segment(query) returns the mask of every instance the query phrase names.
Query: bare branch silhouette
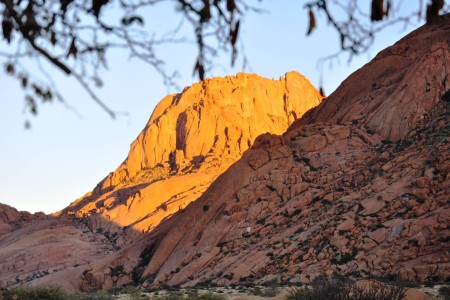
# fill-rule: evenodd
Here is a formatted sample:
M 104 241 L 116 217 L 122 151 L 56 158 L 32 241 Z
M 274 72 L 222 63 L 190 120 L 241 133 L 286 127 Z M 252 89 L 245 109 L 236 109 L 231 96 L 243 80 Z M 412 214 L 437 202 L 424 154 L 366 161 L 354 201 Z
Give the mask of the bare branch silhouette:
M 112 49 L 121 49 L 127 51 L 130 57 L 138 59 L 150 65 L 161 76 L 167 87 L 176 87 L 177 70 L 168 70 L 164 60 L 157 55 L 157 49 L 162 45 L 179 45 L 196 44 L 198 53 L 193 59 L 193 74 L 203 80 L 212 70 L 219 55 L 224 53 L 230 55 L 230 65 L 234 66 L 239 56 L 245 68 L 249 62 L 244 53 L 241 33 L 243 24 L 242 20 L 250 13 L 259 13 L 263 11 L 248 0 L 100 0 L 96 1 L 80 0 L 0 0 L 0 12 L 2 40 L 6 47 L 0 53 L 0 61 L 3 65 L 5 73 L 18 80 L 24 91 L 25 106 L 30 113 L 37 114 L 37 108 L 40 102 L 49 102 L 56 98 L 63 102 L 63 95 L 59 92 L 49 73 L 41 66 L 39 75 L 31 75 L 29 62 L 33 61 L 55 67 L 63 74 L 73 78 L 107 114 L 114 118 L 117 114 L 106 102 L 97 95 L 97 89 L 103 85 L 101 73 L 108 68 L 108 52 Z M 315 29 L 325 20 L 327 25 L 340 36 L 340 51 L 324 59 L 334 60 L 340 53 L 349 53 L 349 61 L 354 56 L 367 52 L 373 44 L 377 33 L 387 27 L 400 23 L 408 26 L 419 20 L 426 20 L 431 23 L 439 14 L 449 10 L 443 0 L 431 0 L 425 4 L 418 0 L 417 10 L 408 15 L 399 15 L 400 2 L 392 0 L 373 0 L 370 8 L 364 10 L 356 0 L 316 0 L 304 2 L 309 24 L 308 35 L 313 34 Z M 177 9 L 179 18 L 169 21 L 172 29 L 167 32 L 161 32 L 156 28 L 148 29 L 145 11 L 162 3 L 170 3 Z M 180 29 L 186 26 L 192 27 L 192 39 L 180 35 Z M 278 5 L 290 5 L 282 2 Z

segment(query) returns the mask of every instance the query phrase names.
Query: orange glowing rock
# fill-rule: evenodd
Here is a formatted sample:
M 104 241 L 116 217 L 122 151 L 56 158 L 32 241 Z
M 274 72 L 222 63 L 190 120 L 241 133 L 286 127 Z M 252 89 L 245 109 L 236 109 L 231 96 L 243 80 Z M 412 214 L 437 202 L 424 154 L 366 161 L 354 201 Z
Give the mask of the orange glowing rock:
M 158 104 L 144 129 L 132 144 L 127 158 L 116 170 L 108 175 L 96 188 L 93 192 L 78 200 L 61 213 L 81 216 L 103 216 L 96 219 L 97 226 L 106 226 L 110 223 L 123 227 L 130 226 L 141 232 L 149 231 L 160 223 L 166 217 L 182 209 L 201 195 L 213 181 L 245 152 L 259 135 L 267 132 L 281 134 L 308 110 L 321 102 L 323 98 L 305 77 L 296 72 L 290 72 L 278 80 L 270 80 L 257 75 L 240 73 L 235 76 L 207 79 L 184 89 L 182 93 L 167 96 Z

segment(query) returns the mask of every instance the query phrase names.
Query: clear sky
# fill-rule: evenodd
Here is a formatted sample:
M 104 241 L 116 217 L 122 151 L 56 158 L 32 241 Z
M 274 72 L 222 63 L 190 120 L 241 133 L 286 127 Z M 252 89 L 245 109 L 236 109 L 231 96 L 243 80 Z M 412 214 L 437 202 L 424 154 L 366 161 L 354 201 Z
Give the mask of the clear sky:
M 55 70 L 49 70 L 55 78 L 68 103 L 75 108 L 76 112 L 57 102 L 40 106 L 38 116 L 31 119 L 32 129 L 24 130 L 25 118 L 23 96 L 17 82 L 0 72 L 0 202 L 31 212 L 42 211 L 49 213 L 60 210 L 95 187 L 97 183 L 118 166 L 126 157 L 131 143 L 145 126 L 155 106 L 168 92 L 160 77 L 152 68 L 137 60 L 130 60 L 124 52 L 116 51 L 109 54 L 109 70 L 102 73 L 105 85 L 98 93 L 111 109 L 128 113 L 113 120 L 93 102 L 83 89 L 74 81 Z M 317 60 L 338 50 L 338 35 L 327 26 L 323 17 L 318 19 L 318 28 L 311 37 L 306 38 L 307 22 L 307 12 L 302 8 L 305 1 L 289 0 L 266 0 L 259 4 L 267 13 L 248 15 L 241 27 L 241 37 L 245 44 L 245 51 L 250 63 L 250 71 L 269 78 L 278 78 L 288 71 L 295 70 L 305 75 L 317 87 L 319 80 Z M 391 28 L 378 36 L 374 46 L 367 55 L 355 58 L 349 65 L 344 55 L 340 63 L 324 69 L 324 91 L 329 94 L 351 73 L 374 57 L 377 52 L 390 45 L 413 29 L 414 25 L 405 29 L 398 27 Z M 177 81 L 181 89 L 198 80 L 191 75 L 197 51 L 195 47 L 186 44 L 162 48 L 161 53 L 170 67 L 179 69 L 181 76 Z M 154 27 L 179 18 L 173 7 L 166 5 L 153 11 Z M 216 62 L 221 66 L 214 69 L 214 76 L 233 75 L 242 70 L 239 65 L 232 69 L 229 65 L 229 56 Z M 418 1 L 405 1 L 404 6 L 416 6 Z M 0 41 L 0 49 L 5 49 L 5 43 Z M 363 5 L 370 6 L 370 1 L 365 0 Z M 172 89 L 171 93 L 178 92 Z

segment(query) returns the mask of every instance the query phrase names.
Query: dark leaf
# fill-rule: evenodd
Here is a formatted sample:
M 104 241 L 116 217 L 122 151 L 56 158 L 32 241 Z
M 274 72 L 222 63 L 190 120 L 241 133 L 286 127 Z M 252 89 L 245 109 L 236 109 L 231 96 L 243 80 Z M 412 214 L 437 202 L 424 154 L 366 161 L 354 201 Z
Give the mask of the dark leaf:
M 231 13 L 233 13 L 236 8 L 236 5 L 234 0 L 227 0 L 227 10 Z
M 204 80 L 204 76 L 205 72 L 203 64 L 199 61 L 201 60 L 199 58 L 196 62 L 195 67 L 194 65 L 193 75 L 198 74 L 200 80 Z
M 325 97 L 325 93 L 323 88 L 324 87 L 320 86 L 319 89 L 320 94 L 324 97 Z
M 238 20 L 233 27 L 230 28 L 230 34 L 229 39 L 230 37 L 230 43 L 232 47 L 231 64 L 233 66 L 234 66 L 237 56 L 237 51 L 236 44 L 239 32 L 240 21 Z
M 233 68 L 237 57 L 238 52 L 237 54 L 237 48 L 234 46 L 232 50 L 231 63 L 231 65 Z
M 100 51 L 98 51 L 97 54 L 99 60 L 102 64 L 105 69 L 107 69 L 108 68 L 107 63 L 105 56 L 104 50 Z
M 233 30 L 233 28 L 230 29 L 230 42 L 233 47 L 236 43 L 238 36 L 239 29 L 240 23 L 240 21 L 238 20 L 235 25 Z
M 92 5 L 91 10 L 90 10 L 95 17 L 98 18 L 100 14 L 102 7 L 108 3 L 110 1 L 108 0 L 92 0 Z
M 204 23 L 208 22 L 211 18 L 211 13 L 209 0 L 203 0 L 204 4 L 203 8 L 199 11 L 200 21 L 200 23 Z
M 195 65 L 194 66 L 192 77 L 193 75 L 194 77 L 198 69 L 199 63 L 199 61 L 197 60 Z
M 21 78 L 21 84 L 23 88 L 26 88 L 28 84 L 28 78 L 24 75 L 22 75 Z
M 372 0 L 371 9 L 371 21 L 373 22 L 382 20 L 384 15 L 383 2 L 383 0 Z
M 341 33 L 340 35 L 340 39 L 341 49 L 344 49 L 345 37 L 345 35 Z
M 58 42 L 57 41 L 56 35 L 54 31 L 51 31 L 50 43 L 51 41 L 52 45 L 54 45 Z
M 439 11 L 443 8 L 444 4 L 444 0 L 432 0 L 431 3 L 432 4 L 427 5 L 426 18 L 427 23 L 432 22 L 439 16 Z
M 95 76 L 92 78 L 97 88 L 98 86 L 99 88 L 103 86 L 103 82 L 99 77 Z
M 2 21 L 2 31 L 4 39 L 6 39 L 9 44 L 11 41 L 13 26 L 13 25 L 10 19 L 5 17 L 4 18 Z
M 77 56 L 78 50 L 75 43 L 75 38 L 73 38 L 67 54 L 66 57 L 68 58 L 72 55 L 75 59 Z
M 60 0 L 60 4 L 61 10 L 63 13 L 64 15 L 67 10 L 68 6 L 72 1 L 73 0 L 71 0 Z
M 386 8 L 385 13 L 384 13 L 387 18 L 389 15 L 390 10 L 392 6 L 391 0 L 387 0 Z
M 308 12 L 309 18 L 309 24 L 307 34 L 306 34 L 307 36 L 310 35 L 315 28 L 316 26 L 316 22 L 314 14 L 312 10 L 313 9 L 309 9 L 309 14 Z
M 37 115 L 37 106 L 35 101 L 33 97 L 29 95 L 28 94 L 25 98 L 27 106 L 29 107 L 31 113 L 35 115 Z
M 34 7 L 38 5 L 37 1 L 33 0 L 35 1 L 28 1 L 28 3 L 25 9 L 24 11 L 23 9 L 23 15 L 28 15 L 33 14 L 34 10 Z
M 41 97 L 43 96 L 43 92 L 41 88 L 35 84 L 32 84 L 32 88 L 35 94 Z
M 53 95 L 51 91 L 49 90 L 48 90 L 43 94 L 42 98 L 43 102 L 51 102 L 53 98 Z
M 6 63 L 5 70 L 7 74 L 13 75 L 15 74 L 15 70 L 14 65 L 13 65 L 10 63 L 8 63 L 7 65 Z
M 140 16 L 135 15 L 135 16 L 126 17 L 122 18 L 121 22 L 123 26 L 129 26 L 133 24 L 134 23 L 138 23 L 140 25 L 144 25 L 144 21 L 142 17 Z
M 35 37 L 38 33 L 38 32 L 41 28 L 41 26 L 37 23 L 35 14 L 33 11 L 29 11 L 26 15 L 26 20 L 22 25 L 22 31 L 23 31 L 28 35 L 31 37 Z M 29 2 L 33 2 L 35 1 L 31 1 Z

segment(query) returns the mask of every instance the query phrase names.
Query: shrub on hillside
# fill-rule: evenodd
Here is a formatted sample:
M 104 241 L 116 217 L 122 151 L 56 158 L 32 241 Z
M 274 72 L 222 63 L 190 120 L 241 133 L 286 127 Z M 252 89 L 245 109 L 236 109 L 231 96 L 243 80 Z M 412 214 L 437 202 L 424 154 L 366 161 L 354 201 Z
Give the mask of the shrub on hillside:
M 178 292 L 173 292 L 175 293 L 171 293 L 167 294 L 169 295 L 152 298 L 152 299 L 157 300 L 177 300 L 181 299 L 186 300 L 226 300 L 225 296 L 221 295 L 219 295 L 209 292 L 201 294 L 199 293 L 189 293 L 187 297 L 183 297 L 183 295 Z
M 336 279 L 327 279 L 322 277 L 313 281 L 312 285 L 293 288 L 288 295 L 287 300 L 399 300 L 403 299 L 406 293 L 406 288 L 402 286 L 392 285 L 385 284 L 377 281 L 369 281 L 364 284 L 358 284 L 353 282 Z
M 105 291 L 98 291 L 94 292 L 88 293 L 72 294 L 70 295 L 65 299 L 70 300 L 111 300 L 115 299 L 113 295 Z
M 449 300 L 450 298 L 450 286 L 444 286 L 439 289 L 439 294 L 441 298 L 442 299 Z
M 208 293 L 196 295 L 194 296 L 190 296 L 186 299 L 189 300 L 224 300 L 226 299 L 225 296 L 221 295 L 214 294 L 210 292 L 208 292 Z
M 33 287 L 25 286 L 16 287 L 0 291 L 0 300 L 40 300 L 44 299 L 49 300 L 65 300 L 69 298 L 68 294 L 58 287 L 54 286 L 41 286 Z
M 115 299 L 114 296 L 104 291 L 99 291 L 91 293 L 78 293 L 70 294 L 64 291 L 60 287 L 54 286 L 37 286 L 33 287 L 29 286 L 20 286 L 0 291 L 0 300 L 111 300 Z

